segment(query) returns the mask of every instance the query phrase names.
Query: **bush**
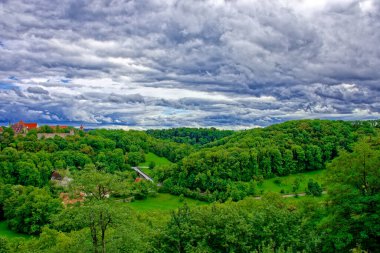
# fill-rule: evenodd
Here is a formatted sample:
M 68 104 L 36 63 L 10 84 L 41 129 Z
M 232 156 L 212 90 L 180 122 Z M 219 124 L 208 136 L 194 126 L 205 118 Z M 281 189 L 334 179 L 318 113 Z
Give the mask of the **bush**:
M 43 226 L 49 223 L 51 216 L 61 210 L 61 201 L 57 199 L 54 199 L 46 189 L 42 189 L 30 186 L 26 187 L 18 186 L 12 186 L 12 195 L 4 201 L 4 216 L 8 221 L 8 225 L 12 231 L 30 234 L 39 234 Z
M 293 183 L 292 187 L 292 191 L 295 193 L 299 188 L 301 181 L 302 180 L 298 177 L 296 177 Z
M 10 250 L 9 243 L 7 239 L 3 237 L 0 237 L 0 253 L 5 253 L 10 252 Z
M 322 191 L 323 191 L 321 186 L 317 183 L 319 182 L 314 182 L 311 178 L 308 183 L 308 187 L 306 193 L 309 195 L 317 196 L 321 196 L 322 195 Z

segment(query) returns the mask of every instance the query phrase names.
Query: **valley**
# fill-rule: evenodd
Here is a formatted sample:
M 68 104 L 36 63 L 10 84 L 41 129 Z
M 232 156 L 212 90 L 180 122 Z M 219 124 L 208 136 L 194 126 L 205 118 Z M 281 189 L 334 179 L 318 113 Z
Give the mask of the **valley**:
M 273 252 L 284 251 L 330 252 L 334 248 L 341 250 L 356 249 L 359 245 L 369 250 L 378 248 L 377 239 L 380 150 L 378 121 L 357 121 L 302 120 L 287 122 L 265 128 L 223 132 L 216 129 L 184 129 L 147 131 L 98 129 L 86 132 L 72 128 L 73 134 L 65 137 L 37 138 L 37 131 L 31 130 L 25 135 L 17 135 L 9 128 L 3 127 L 0 136 L 0 205 L 1 215 L 0 238 L 9 252 L 28 252 L 33 249 L 39 252 L 58 252 L 65 246 L 69 252 L 91 251 L 98 249 L 121 253 L 125 248 L 129 252 L 177 252 L 173 245 L 183 248 L 182 252 L 192 252 L 198 250 L 223 252 L 232 250 L 236 252 L 259 251 Z M 351 238 L 340 242 L 338 237 Z M 351 219 L 343 218 L 348 214 L 353 215 Z

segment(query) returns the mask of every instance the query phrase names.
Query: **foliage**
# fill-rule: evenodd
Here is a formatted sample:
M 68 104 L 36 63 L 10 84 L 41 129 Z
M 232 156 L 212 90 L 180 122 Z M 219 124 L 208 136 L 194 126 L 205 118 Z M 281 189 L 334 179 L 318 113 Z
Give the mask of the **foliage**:
M 183 194 L 211 201 L 215 199 L 224 201 L 230 198 L 238 200 L 257 191 L 253 189 L 254 181 L 258 176 L 269 178 L 310 171 L 317 171 L 325 168 L 325 163 L 337 156 L 339 149 L 351 151 L 351 146 L 359 137 L 366 128 L 366 134 L 374 135 L 376 130 L 373 126 L 354 124 L 342 121 L 312 120 L 300 120 L 287 122 L 261 129 L 255 129 L 239 132 L 209 144 L 204 148 L 192 153 L 183 159 L 178 165 L 172 167 L 173 172 L 164 174 L 160 179 L 163 183 L 164 189 L 174 194 Z
M 319 184 L 317 183 L 319 182 L 314 182 L 311 178 L 308 183 L 308 187 L 306 193 L 307 194 L 319 197 L 320 196 L 322 195 L 323 190 Z
M 6 238 L 0 237 L 0 253 L 6 253 L 10 252 L 10 249 L 8 240 Z
M 133 166 L 136 166 L 141 163 L 145 162 L 145 155 L 143 151 L 139 151 L 141 152 L 130 152 L 126 154 L 126 160 L 128 163 L 129 164 Z
M 45 189 L 41 189 L 30 186 L 26 187 L 18 186 L 14 186 L 12 189 L 12 193 L 4 202 L 4 216 L 8 221 L 8 225 L 13 231 L 30 234 L 37 234 L 41 232 L 43 226 L 49 223 L 51 216 L 55 213 L 60 211 L 61 207 L 60 201 L 51 197 L 49 193 Z
M 38 235 L 27 240 L 23 239 L 12 240 L 0 239 L 0 250 L 9 252 L 78 252 L 196 252 L 344 252 L 365 250 L 375 253 L 379 247 L 379 179 L 380 158 L 379 121 L 361 121 L 353 122 L 314 120 L 289 121 L 265 128 L 234 132 L 225 132 L 214 129 L 187 129 L 150 131 L 94 130 L 87 132 L 75 132 L 74 136 L 38 139 L 36 130 L 24 135 L 14 136 L 13 129 L 5 127 L 0 137 L 0 218 L 14 231 Z M 135 182 L 137 175 L 129 166 L 143 164 L 147 167 L 153 161 L 156 167 L 147 170 L 157 183 L 153 184 L 147 181 Z M 266 192 L 300 193 L 305 191 L 318 196 L 322 190 L 326 186 L 329 197 L 282 198 L 280 195 Z M 53 170 L 73 178 L 69 188 L 53 184 L 50 179 Z M 82 202 L 62 207 L 58 195 L 63 192 L 71 196 L 82 195 Z M 264 197 L 256 199 L 247 196 L 264 193 Z M 327 181 L 323 180 L 326 163 L 328 177 Z M 214 203 L 207 206 L 205 201 Z
M 181 197 L 165 193 L 159 193 L 155 196 L 150 196 L 144 200 L 137 200 L 127 204 L 136 211 L 149 213 L 156 212 L 168 212 L 172 210 L 176 209 L 182 206 L 185 201 L 188 206 L 192 207 L 206 205 L 206 202 L 203 202 L 189 198 L 183 197 L 183 202 L 181 202 Z
M 328 178 L 330 187 L 328 189 L 330 199 L 326 217 L 321 224 L 321 228 L 325 233 L 325 251 L 346 251 L 360 245 L 364 249 L 373 252 L 377 251 L 380 247 L 380 218 L 379 214 L 380 202 L 380 138 L 373 139 L 365 139 L 354 145 L 352 154 L 342 150 L 338 158 L 333 161 L 328 167 Z
M 8 240 L 17 240 L 21 238 L 24 238 L 27 239 L 32 237 L 30 235 L 18 233 L 13 231 L 9 229 L 6 221 L 1 221 L 0 224 L 0 236 L 5 238 Z
M 151 130 L 145 131 L 150 135 L 154 137 L 159 139 L 170 140 L 179 143 L 185 143 L 193 145 L 203 145 L 223 138 L 232 135 L 235 131 L 227 130 L 218 130 L 214 128 L 171 128 L 173 129 Z
M 285 248 L 292 248 L 298 250 L 309 250 L 314 246 L 309 244 L 303 239 L 310 234 L 304 230 L 306 226 L 302 221 L 302 213 L 293 207 L 287 205 L 279 196 L 269 195 L 262 201 L 258 202 L 251 199 L 238 203 L 227 203 L 222 205 L 218 204 L 201 208 L 191 209 L 186 205 L 171 214 L 171 219 L 162 234 L 156 239 L 157 247 L 157 252 L 247 252 L 260 251 L 263 245 L 272 245 L 275 250 L 279 250 Z
M 73 189 L 72 190 L 74 193 L 81 192 L 85 194 L 85 199 L 89 201 L 93 200 L 98 201 L 104 200 L 109 198 L 112 192 L 120 190 L 122 184 L 117 176 L 115 175 L 100 171 L 98 171 L 92 168 L 89 168 L 83 171 L 82 171 L 76 176 L 73 184 L 72 185 Z
M 139 164 L 140 167 L 143 167 L 150 166 L 152 162 L 156 166 L 169 165 L 172 163 L 167 159 L 164 157 L 160 157 L 154 154 L 155 153 L 148 152 L 150 153 L 145 154 L 145 162 Z

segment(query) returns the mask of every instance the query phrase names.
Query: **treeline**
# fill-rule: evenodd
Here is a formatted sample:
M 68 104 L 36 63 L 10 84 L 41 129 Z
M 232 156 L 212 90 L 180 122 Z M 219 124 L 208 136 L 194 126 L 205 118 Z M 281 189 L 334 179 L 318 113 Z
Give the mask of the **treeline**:
M 327 189 L 328 195 L 325 201 L 309 198 L 299 202 L 286 201 L 281 196 L 269 193 L 260 200 L 248 198 L 238 202 L 227 202 L 223 204 L 216 204 L 191 210 L 186 206 L 172 213 L 170 220 L 156 240 L 158 252 L 378 252 L 380 245 L 380 183 L 380 140 L 379 136 L 364 137 L 358 142 L 352 145 L 349 151 L 341 149 L 338 156 L 327 164 Z
M 112 197 L 118 199 L 117 201 L 127 201 L 141 200 L 157 194 L 156 185 L 146 181 L 135 182 L 135 173 L 131 171 L 119 172 L 113 174 L 97 170 L 93 164 L 80 171 L 68 173 L 65 176 L 69 177 L 66 186 L 56 181 L 54 182 L 49 180 L 45 185 L 37 187 L 32 185 L 10 184 L 0 183 L 0 221 L 5 220 L 9 228 L 16 232 L 27 234 L 38 235 L 46 225 L 55 225 L 51 223 L 52 218 L 60 215 L 68 205 L 72 208 L 75 206 L 80 206 L 84 200 L 93 198 L 100 194 L 103 199 Z M 71 232 L 67 229 L 69 222 L 65 223 L 65 232 Z M 64 229 L 61 225 L 59 229 Z
M 39 234 L 43 226 L 50 222 L 50 215 L 61 208 L 59 203 L 59 208 L 55 204 L 60 202 L 59 193 L 66 191 L 63 187 L 59 187 L 50 180 L 54 171 L 62 178 L 66 176 L 69 183 L 79 173 L 85 171 L 93 171 L 87 176 L 92 178 L 98 172 L 116 176 L 123 181 L 123 185 L 127 192 L 113 191 L 113 194 L 119 198 L 142 199 L 157 192 L 155 185 L 144 182 L 133 183 L 138 176 L 130 167 L 145 161 L 145 152 L 155 152 L 167 157 L 173 161 L 179 160 L 190 153 L 193 149 L 187 144 L 183 144 L 162 140 L 157 140 L 143 132 L 135 131 L 107 130 L 94 130 L 87 133 L 80 131 L 76 131 L 75 135 L 64 138 L 57 136 L 53 138 L 37 138 L 37 131 L 30 131 L 25 135 L 15 135 L 12 129 L 5 127 L 0 135 L 0 219 L 6 219 L 9 227 L 18 232 L 33 234 Z M 52 201 L 55 205 L 44 206 Z
M 277 194 L 269 193 L 259 200 L 248 198 L 238 202 L 215 203 L 191 209 L 186 205 L 170 214 L 150 212 L 145 214 L 122 208 L 105 197 L 108 192 L 118 192 L 129 187 L 124 187 L 122 179 L 108 173 L 92 171 L 82 171 L 77 180 L 76 186 L 89 195 L 82 205 L 76 205 L 63 209 L 42 190 L 30 187 L 24 188 L 17 186 L 0 187 L 0 200 L 6 199 L 3 204 L 4 215 L 10 219 L 12 226 L 22 221 L 20 228 L 27 227 L 41 229 L 40 237 L 25 241 L 21 240 L 11 241 L 0 239 L 0 251 L 5 252 L 62 252 L 92 252 L 106 252 L 183 252 L 234 252 L 238 253 L 251 252 L 377 252 L 380 246 L 380 220 L 379 216 L 380 198 L 380 137 L 362 138 L 353 145 L 350 152 L 341 150 L 336 158 L 327 165 L 328 195 L 325 200 L 310 198 L 302 200 L 286 200 Z M 36 219 L 27 219 L 24 214 L 34 214 Z M 38 222 L 46 220 L 50 221 L 43 226 Z
M 289 204 L 276 194 L 268 194 L 261 200 L 246 199 L 242 201 L 219 204 L 191 209 L 185 205 L 177 211 L 173 212 L 170 220 L 155 240 L 157 247 L 157 252 L 261 252 L 322 252 L 321 241 L 316 235 L 316 228 L 314 222 L 308 214 L 302 210 L 303 203 L 299 205 Z M 309 208 L 318 213 L 322 209 L 314 202 L 308 202 Z
M 173 141 L 179 143 L 186 143 L 192 145 L 201 146 L 208 143 L 215 141 L 234 134 L 234 131 L 230 130 L 219 130 L 215 128 L 171 128 L 173 129 L 152 130 L 148 130 L 145 132 L 154 137 L 159 139 L 163 139 Z
M 242 131 L 228 137 L 209 144 L 204 148 L 187 156 L 177 165 L 167 168 L 157 170 L 157 179 L 163 182 L 163 190 L 178 194 L 183 194 L 201 199 L 208 199 L 212 201 L 216 199 L 224 201 L 229 198 L 238 200 L 252 194 L 255 185 L 262 177 L 267 178 L 309 171 L 324 169 L 325 164 L 337 156 L 339 150 L 351 150 L 353 144 L 362 136 L 376 135 L 376 126 L 370 122 L 355 123 L 342 121 L 316 120 L 300 120 L 287 122 L 265 128 Z
M 111 140 L 114 142 L 117 148 L 121 148 L 125 152 L 133 152 L 144 151 L 145 153 L 150 152 L 154 153 L 159 156 L 164 157 L 174 163 L 179 161 L 194 151 L 194 147 L 190 145 L 185 143 L 181 144 L 168 140 L 160 140 L 153 137 L 145 133 L 146 132 L 131 130 L 127 131 L 119 130 L 110 130 L 101 129 L 97 130 L 93 130 L 88 133 L 92 136 L 97 136 Z
M 193 148 L 187 144 L 178 144 L 174 142 L 162 140 L 158 140 L 140 131 L 104 130 L 94 130 L 87 133 L 81 132 L 78 134 L 64 138 L 57 136 L 53 138 L 43 139 L 37 139 L 37 133 L 32 131 L 25 136 L 20 135 L 15 136 L 11 128 L 4 128 L 4 132 L 0 136 L 1 140 L 0 151 L 0 182 L 12 184 L 31 185 L 39 187 L 45 185 L 48 181 L 53 170 L 79 170 L 84 169 L 86 165 L 94 165 L 99 170 L 111 173 L 127 170 L 131 164 L 133 166 L 145 161 L 145 153 L 152 152 L 165 157 L 174 162 L 178 161 L 192 152 Z
M 377 252 L 380 247 L 380 222 L 379 218 L 380 196 L 380 141 L 377 126 L 365 123 L 321 121 L 299 121 L 285 123 L 267 128 L 240 132 L 219 140 L 208 147 L 194 152 L 190 145 L 158 140 L 142 132 L 96 130 L 63 138 L 59 137 L 38 140 L 33 132 L 25 137 L 15 135 L 7 128 L 1 136 L 0 169 L 0 219 L 5 219 L 12 230 L 40 236 L 27 240 L 9 240 L 0 237 L 0 252 L 112 252 L 323 252 Z M 169 214 L 165 212 L 136 212 L 129 209 L 123 201 L 131 197 L 142 198 L 156 193 L 155 185 L 148 182 L 134 182 L 136 175 L 127 169 L 131 165 L 131 153 L 140 159 L 144 152 L 165 147 L 165 154 L 179 160 L 178 164 L 154 168 L 156 177 L 164 181 L 161 189 L 206 200 L 238 200 L 253 194 L 261 177 L 275 175 L 280 171 L 274 167 L 270 158 L 271 174 L 265 174 L 260 159 L 268 148 L 278 149 L 281 158 L 286 147 L 298 146 L 306 153 L 310 144 L 320 149 L 322 168 L 327 167 L 327 200 L 309 198 L 302 201 L 292 201 L 275 194 L 267 194 L 260 200 L 248 198 L 238 202 L 228 201 L 190 209 L 186 206 Z M 68 189 L 51 183 L 49 178 L 53 169 L 58 168 L 70 172 L 69 176 L 73 178 Z M 66 208 L 59 196 L 61 192 L 67 192 L 70 198 L 80 200 Z M 303 171 L 311 164 L 305 155 Z M 330 142 L 333 148 L 325 149 Z M 298 162 L 298 157 L 293 157 L 293 161 Z M 284 168 L 284 162 L 278 164 Z

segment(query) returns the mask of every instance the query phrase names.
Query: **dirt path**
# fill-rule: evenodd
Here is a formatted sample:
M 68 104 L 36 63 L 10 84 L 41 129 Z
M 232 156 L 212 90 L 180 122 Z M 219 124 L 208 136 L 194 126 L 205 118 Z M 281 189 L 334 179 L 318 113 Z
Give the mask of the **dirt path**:
M 296 194 L 287 194 L 281 195 L 283 198 L 287 198 L 299 196 L 306 196 L 306 193 L 304 192 Z M 254 199 L 260 199 L 263 197 L 261 196 L 257 196 L 259 197 L 254 197 Z M 323 191 L 322 194 L 327 194 L 327 191 Z

